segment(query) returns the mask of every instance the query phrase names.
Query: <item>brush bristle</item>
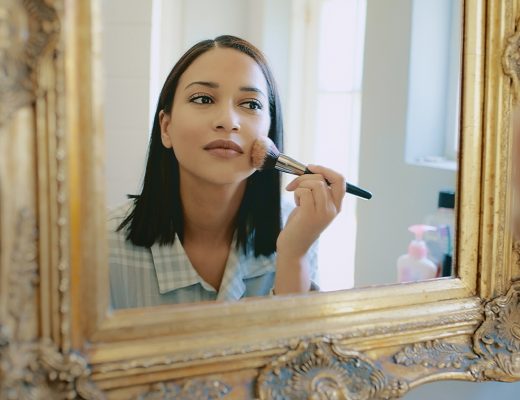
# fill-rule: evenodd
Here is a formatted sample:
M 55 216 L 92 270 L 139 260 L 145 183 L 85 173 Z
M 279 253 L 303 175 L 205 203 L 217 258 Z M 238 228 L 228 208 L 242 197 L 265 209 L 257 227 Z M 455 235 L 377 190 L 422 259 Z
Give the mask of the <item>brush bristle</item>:
M 277 160 L 280 154 L 274 143 L 267 137 L 259 137 L 253 145 L 251 152 L 251 163 L 253 167 L 258 170 L 264 170 L 274 168 Z

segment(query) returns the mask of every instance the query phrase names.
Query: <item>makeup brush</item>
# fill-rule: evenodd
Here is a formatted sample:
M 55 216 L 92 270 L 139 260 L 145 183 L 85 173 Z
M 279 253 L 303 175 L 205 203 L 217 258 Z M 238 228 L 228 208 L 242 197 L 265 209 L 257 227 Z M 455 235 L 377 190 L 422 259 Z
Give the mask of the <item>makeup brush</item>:
M 253 145 L 251 153 L 251 163 L 254 168 L 258 170 L 264 170 L 274 168 L 280 171 L 296 175 L 311 174 L 313 173 L 303 164 L 280 152 L 270 138 L 266 137 L 261 137 L 257 139 Z M 365 190 L 352 184 L 347 182 L 346 185 L 346 192 L 355 195 L 364 199 L 371 199 L 372 193 Z

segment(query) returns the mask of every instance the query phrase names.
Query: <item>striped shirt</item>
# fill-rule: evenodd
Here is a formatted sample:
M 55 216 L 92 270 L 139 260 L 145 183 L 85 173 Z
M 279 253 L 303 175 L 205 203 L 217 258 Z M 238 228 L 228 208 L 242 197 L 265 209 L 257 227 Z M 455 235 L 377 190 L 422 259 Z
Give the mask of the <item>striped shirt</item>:
M 177 237 L 172 245 L 162 245 L 155 243 L 149 248 L 135 245 L 126 239 L 125 229 L 117 233 L 117 228 L 131 210 L 134 202 L 130 201 L 109 212 L 108 221 L 109 256 L 111 303 L 113 308 L 149 307 L 159 305 L 216 300 L 230 301 L 253 296 L 264 296 L 272 293 L 276 268 L 276 254 L 255 257 L 250 245 L 246 253 L 236 248 L 234 241 L 231 246 L 220 287 L 218 291 L 203 279 L 192 265 L 180 241 Z M 315 243 L 308 252 L 307 259 L 313 284 L 312 289 L 317 290 L 315 282 L 317 267 L 317 246 Z M 283 201 L 282 215 L 285 222 L 292 208 Z

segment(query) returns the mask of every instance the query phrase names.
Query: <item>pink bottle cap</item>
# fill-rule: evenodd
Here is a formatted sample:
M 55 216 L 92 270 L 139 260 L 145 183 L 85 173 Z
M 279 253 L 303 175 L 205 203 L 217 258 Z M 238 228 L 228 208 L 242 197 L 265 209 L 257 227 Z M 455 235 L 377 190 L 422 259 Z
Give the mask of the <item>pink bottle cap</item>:
M 427 256 L 427 248 L 426 244 L 423 240 L 423 236 L 425 232 L 430 231 L 435 231 L 436 229 L 435 227 L 427 225 L 413 225 L 408 228 L 411 232 L 415 234 L 415 239 L 410 242 L 408 249 L 408 254 L 413 257 L 417 259 L 421 259 Z

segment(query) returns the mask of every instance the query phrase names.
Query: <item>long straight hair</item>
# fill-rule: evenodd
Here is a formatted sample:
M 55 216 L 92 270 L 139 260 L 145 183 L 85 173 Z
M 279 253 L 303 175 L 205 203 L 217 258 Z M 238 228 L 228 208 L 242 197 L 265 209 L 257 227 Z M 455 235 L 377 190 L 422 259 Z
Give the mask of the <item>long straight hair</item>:
M 267 82 L 270 117 L 271 121 L 268 136 L 282 152 L 283 146 L 282 140 L 283 134 L 282 117 L 279 96 L 273 75 L 263 54 L 254 46 L 248 42 L 235 36 L 224 35 L 211 40 L 204 40 L 194 45 L 180 58 L 167 77 L 159 97 L 149 144 L 146 167 L 141 193 L 137 195 L 130 195 L 134 200 L 133 208 L 116 230 L 121 231 L 126 227 L 126 239 L 139 246 L 150 247 L 157 242 L 163 245 L 173 244 L 177 234 L 182 244 L 184 236 L 184 222 L 180 192 L 179 164 L 174 152 L 162 145 L 159 114 L 162 109 L 167 115 L 171 113 L 175 92 L 181 75 L 197 58 L 206 52 L 217 47 L 234 49 L 251 57 L 260 67 Z M 276 241 L 281 229 L 280 190 L 280 173 L 274 169 L 254 172 L 247 180 L 246 189 L 236 219 L 236 246 L 247 253 L 249 240 L 253 238 L 254 256 L 273 254 L 276 249 Z

